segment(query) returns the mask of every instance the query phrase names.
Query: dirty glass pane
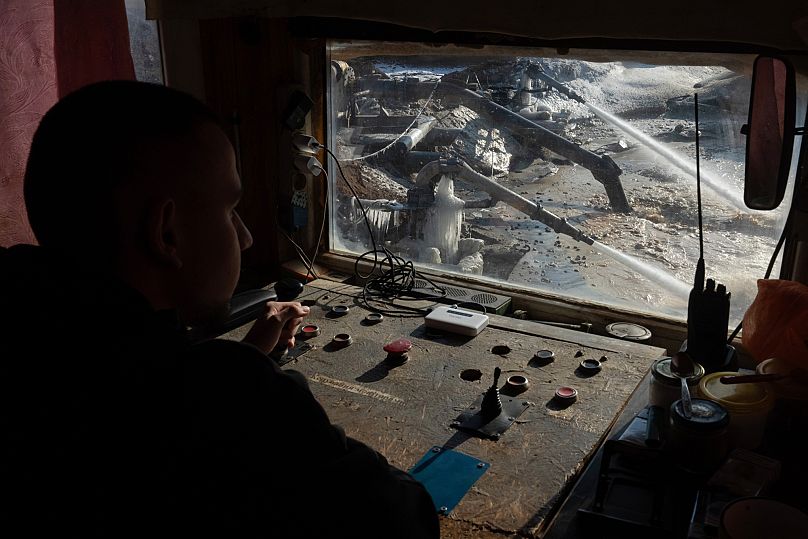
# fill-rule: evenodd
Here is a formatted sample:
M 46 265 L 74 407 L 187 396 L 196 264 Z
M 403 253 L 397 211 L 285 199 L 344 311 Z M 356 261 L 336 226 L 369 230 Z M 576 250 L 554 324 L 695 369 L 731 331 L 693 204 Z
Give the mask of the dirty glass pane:
M 554 50 L 440 49 L 388 43 L 344 42 L 330 44 L 331 62 L 329 144 L 368 211 L 377 243 L 424 268 L 435 268 L 531 288 L 560 296 L 685 320 L 687 301 L 699 255 L 698 222 L 696 205 L 694 95 L 698 93 L 706 276 L 724 284 L 732 294 L 730 324 L 738 322 L 756 293 L 756 279 L 761 278 L 783 226 L 788 198 L 777 212 L 747 210 L 743 202 L 745 137 L 739 133 L 747 118 L 752 56 L 611 51 L 572 51 L 560 57 Z M 331 249 L 359 255 L 372 247 L 357 203 L 338 175 L 332 174 Z
M 145 0 L 126 0 L 125 4 L 130 38 L 130 47 L 135 69 L 136 80 L 142 81 L 163 84 L 163 78 L 160 43 L 157 25 L 156 21 L 145 19 Z

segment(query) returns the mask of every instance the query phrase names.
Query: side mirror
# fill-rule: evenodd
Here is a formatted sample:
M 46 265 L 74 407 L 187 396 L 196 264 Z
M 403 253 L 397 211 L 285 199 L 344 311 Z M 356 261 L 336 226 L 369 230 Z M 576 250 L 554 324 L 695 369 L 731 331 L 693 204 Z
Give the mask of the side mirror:
M 784 196 L 790 168 L 795 128 L 795 76 L 792 66 L 784 60 L 760 55 L 754 62 L 748 124 L 740 131 L 747 135 L 744 198 L 747 208 L 758 210 L 771 210 L 778 207 Z

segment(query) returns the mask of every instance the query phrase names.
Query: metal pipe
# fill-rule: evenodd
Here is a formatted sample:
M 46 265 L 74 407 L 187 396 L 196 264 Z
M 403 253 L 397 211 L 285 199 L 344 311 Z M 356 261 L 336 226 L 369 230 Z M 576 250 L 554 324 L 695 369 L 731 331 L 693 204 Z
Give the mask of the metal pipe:
M 506 128 L 522 143 L 533 143 L 546 148 L 590 170 L 595 180 L 603 184 L 611 205 L 615 211 L 629 213 L 631 209 L 620 181 L 621 168 L 607 155 L 599 156 L 584 149 L 544 127 L 492 101 L 486 97 L 452 82 L 442 81 L 436 89 L 433 83 L 410 83 L 406 85 L 394 80 L 361 80 L 362 87 L 382 92 L 388 95 L 399 93 L 402 98 L 417 99 L 427 97 L 435 88 L 435 97 L 446 97 L 450 95 L 458 100 L 458 104 L 468 106 L 477 112 L 486 115 L 500 127 Z
M 505 187 L 476 172 L 466 163 L 460 159 L 452 158 L 432 162 L 427 164 L 416 177 L 416 188 L 412 190 L 422 194 L 433 191 L 432 185 L 436 177 L 445 174 L 453 174 L 458 178 L 491 195 L 492 201 L 501 201 L 528 215 L 533 219 L 542 222 L 558 233 L 567 235 L 578 241 L 592 245 L 594 240 L 576 228 L 567 223 L 565 219 L 558 216 Z
M 480 174 L 475 171 L 467 164 L 461 161 L 463 167 L 455 176 L 489 193 L 493 199 L 500 200 L 548 226 L 558 233 L 565 234 L 576 240 L 592 245 L 595 241 L 578 229 L 567 223 L 565 219 L 557 216 L 541 206 L 530 201 L 520 195 Z
M 428 163 L 445 157 L 447 155 L 440 152 L 414 150 L 407 153 L 403 156 L 403 162 L 404 170 L 409 173 L 418 172 Z
M 433 127 L 426 136 L 424 142 L 432 146 L 442 146 L 449 145 L 457 139 L 463 131 L 463 129 L 457 128 L 451 128 Z
M 538 124 L 472 91 L 450 83 L 442 83 L 441 86 L 452 88 L 463 104 L 481 113 L 487 114 L 494 122 L 509 129 L 515 137 L 540 145 L 590 170 L 595 180 L 603 184 L 612 207 L 616 211 L 629 213 L 631 209 L 620 182 L 621 169 L 610 157 L 597 155 L 584 149 Z
M 542 321 L 538 320 L 534 322 L 542 324 L 582 331 L 589 333 L 591 329 L 592 325 L 593 324 L 585 322 L 581 323 L 566 323 L 550 321 Z
M 445 97 L 449 95 L 458 99 L 460 104 L 468 106 L 477 112 L 488 116 L 513 132 L 515 136 L 522 138 L 526 128 L 534 132 L 532 140 L 552 151 L 590 170 L 598 168 L 608 169 L 618 175 L 621 171 L 613 161 L 605 161 L 599 156 L 580 147 L 540 125 L 492 101 L 486 97 L 452 82 L 442 81 L 435 91 L 435 97 Z M 383 80 L 363 80 L 362 87 L 389 95 L 394 92 L 403 92 L 403 84 L 397 81 Z M 411 83 L 412 88 L 407 88 L 407 94 L 410 98 L 417 99 L 427 97 L 434 87 L 434 83 Z
M 545 73 L 539 65 L 531 64 L 525 70 L 528 76 L 532 78 L 537 78 L 543 81 L 547 84 L 570 98 L 583 104 L 585 102 L 583 98 L 568 88 Z
M 421 142 L 426 135 L 430 132 L 432 128 L 436 123 L 436 119 L 433 117 L 429 117 L 424 121 L 419 123 L 408 131 L 402 136 L 398 140 L 395 145 L 395 150 L 399 155 L 403 155 L 413 150 L 417 144 Z

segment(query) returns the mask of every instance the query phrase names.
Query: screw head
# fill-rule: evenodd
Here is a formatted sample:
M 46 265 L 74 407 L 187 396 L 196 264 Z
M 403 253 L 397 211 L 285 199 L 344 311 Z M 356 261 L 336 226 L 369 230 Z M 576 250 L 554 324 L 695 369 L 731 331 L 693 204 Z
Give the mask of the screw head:
M 479 463 L 477 463 L 477 468 L 484 468 L 485 466 L 485 464 L 481 462 Z
M 432 450 L 432 452 L 436 452 L 434 453 L 440 452 L 440 448 L 438 447 L 433 447 Z
M 440 512 L 445 514 L 446 513 L 448 512 L 448 508 L 445 506 L 443 506 L 440 508 Z

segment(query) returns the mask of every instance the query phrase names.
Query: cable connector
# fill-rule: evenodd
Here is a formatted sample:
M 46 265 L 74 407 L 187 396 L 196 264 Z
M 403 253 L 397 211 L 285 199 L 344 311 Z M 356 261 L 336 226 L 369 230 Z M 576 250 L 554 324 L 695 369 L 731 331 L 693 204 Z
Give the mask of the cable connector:
M 292 142 L 297 151 L 317 153 L 322 146 L 313 136 L 303 133 L 296 133 L 293 137 Z
M 294 163 L 296 168 L 301 172 L 305 174 L 310 174 L 313 176 L 318 176 L 323 169 L 322 165 L 314 155 L 307 153 L 301 153 L 295 156 Z

